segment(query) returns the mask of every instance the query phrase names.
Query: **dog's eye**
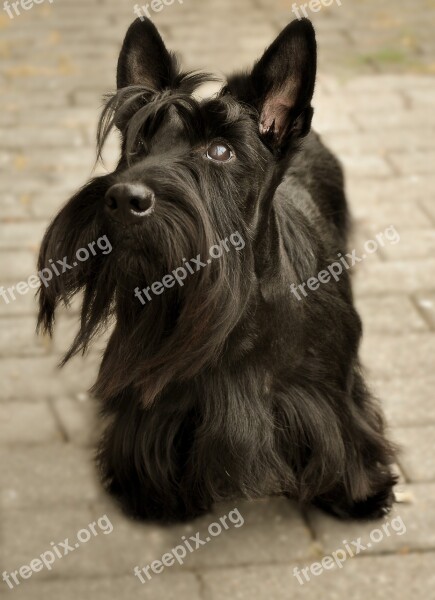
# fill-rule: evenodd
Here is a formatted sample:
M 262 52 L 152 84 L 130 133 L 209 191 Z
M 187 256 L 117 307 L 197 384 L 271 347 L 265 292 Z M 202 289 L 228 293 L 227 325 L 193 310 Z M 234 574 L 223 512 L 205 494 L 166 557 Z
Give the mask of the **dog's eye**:
M 232 159 L 234 155 L 233 152 L 229 146 L 221 142 L 215 142 L 210 145 L 206 153 L 206 157 L 210 160 L 218 162 L 227 162 Z

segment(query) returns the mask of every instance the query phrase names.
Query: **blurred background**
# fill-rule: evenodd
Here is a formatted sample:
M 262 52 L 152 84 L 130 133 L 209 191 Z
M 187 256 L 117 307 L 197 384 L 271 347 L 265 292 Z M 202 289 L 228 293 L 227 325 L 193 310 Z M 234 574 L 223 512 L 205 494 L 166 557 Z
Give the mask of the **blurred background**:
M 113 532 L 95 538 L 11 590 L 0 580 L 0 596 L 37 600 L 130 598 L 191 600 L 316 598 L 435 599 L 435 465 L 433 442 L 435 435 L 435 200 L 434 196 L 435 132 L 435 2 L 427 0 L 321 0 L 305 7 L 317 30 L 319 49 L 319 75 L 315 98 L 314 125 L 345 164 L 349 198 L 355 223 L 352 247 L 357 249 L 391 225 L 400 233 L 400 243 L 385 246 L 354 268 L 355 293 L 365 330 L 362 354 L 369 381 L 384 405 L 392 437 L 403 446 L 399 464 L 401 499 L 394 512 L 406 524 L 406 534 L 386 537 L 363 554 L 301 586 L 292 574 L 295 566 L 302 568 L 343 546 L 343 540 L 365 539 L 377 524 L 339 523 L 313 510 L 303 512 L 283 498 L 237 503 L 245 525 L 229 530 L 186 558 L 184 566 L 172 566 L 143 585 L 133 574 L 133 567 L 147 565 L 181 542 L 181 536 L 201 531 L 235 506 L 216 506 L 213 514 L 191 524 L 168 528 L 133 523 L 121 516 L 97 485 L 92 463 L 95 426 L 94 405 L 87 392 L 96 374 L 102 344 L 60 371 L 55 368 L 74 331 L 78 306 L 60 315 L 54 339 L 36 338 L 34 290 L 0 298 L 0 571 L 13 572 L 64 539 L 106 514 L 113 525 Z M 42 0 L 37 4 L 24 0 L 8 11 L 0 1 L 0 285 L 8 289 L 35 274 L 38 246 L 47 224 L 68 197 L 90 177 L 95 158 L 94 139 L 103 94 L 114 89 L 116 60 L 126 28 L 135 17 L 131 0 Z M 169 47 L 179 53 L 185 67 L 226 72 L 250 65 L 294 16 L 291 0 L 177 0 L 148 9 Z M 105 153 L 106 169 L 115 162 L 118 148 L 112 142 Z

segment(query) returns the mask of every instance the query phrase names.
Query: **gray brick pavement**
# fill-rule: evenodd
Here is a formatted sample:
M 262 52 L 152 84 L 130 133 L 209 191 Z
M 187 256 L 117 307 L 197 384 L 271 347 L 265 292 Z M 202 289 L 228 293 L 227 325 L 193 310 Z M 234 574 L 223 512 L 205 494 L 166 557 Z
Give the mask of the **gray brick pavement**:
M 387 597 L 393 597 L 402 600 L 409 598 L 416 600 L 426 600 L 430 598 L 435 585 L 435 577 L 433 571 L 433 559 L 429 554 L 401 556 L 366 557 L 348 561 L 341 570 L 335 569 L 324 573 L 318 577 L 314 577 L 302 587 L 293 575 L 293 566 L 266 566 L 260 570 L 254 567 L 243 569 L 237 568 L 225 571 L 215 570 L 203 573 L 204 597 L 210 600 L 225 600 L 229 598 L 237 600 L 247 600 L 253 598 L 257 600 L 288 600 L 295 597 L 302 597 L 308 600 L 323 598 L 330 600 L 341 600 L 347 597 L 351 597 L 356 600 L 362 600 L 368 597 L 374 600 L 383 600 Z
M 313 16 L 319 37 L 320 68 L 314 125 L 345 163 L 350 204 L 355 219 L 354 246 L 359 251 L 366 241 L 393 224 L 400 233 L 401 243 L 384 247 L 353 270 L 355 293 L 366 328 L 362 355 L 373 388 L 383 402 L 394 439 L 402 443 L 403 488 L 411 501 L 395 508 L 408 527 L 405 536 L 388 538 L 365 555 L 347 562 L 343 569 L 325 573 L 301 588 L 292 574 L 294 566 L 304 567 L 349 540 L 368 534 L 370 525 L 339 523 L 312 510 L 304 516 L 294 505 L 280 499 L 238 504 L 246 519 L 244 527 L 226 533 L 178 567 L 141 586 L 130 569 L 159 558 L 183 536 L 205 526 L 229 507 L 217 506 L 213 514 L 188 526 L 164 528 L 127 521 L 101 493 L 91 462 L 93 441 L 98 433 L 93 402 L 85 392 L 94 380 L 98 363 L 98 350 L 58 372 L 55 366 L 72 335 L 72 317 L 62 315 L 54 341 L 34 338 L 35 304 L 32 291 L 7 304 L 0 298 L 0 363 L 1 565 L 12 571 L 45 550 L 53 538 L 62 540 L 105 511 L 113 519 L 114 531 L 60 562 L 51 573 L 37 573 L 12 592 L 17 599 L 85 598 L 224 599 L 355 598 L 429 600 L 433 595 L 435 469 L 433 460 L 435 321 L 435 178 L 433 174 L 435 121 L 433 106 L 435 96 L 433 52 L 435 44 L 430 24 L 434 6 L 422 0 L 403 0 L 398 11 L 393 4 L 369 0 L 325 7 Z M 11 21 L 0 13 L 2 109 L 0 116 L 0 284 L 9 287 L 34 274 L 37 249 L 44 228 L 67 198 L 91 173 L 96 122 L 103 93 L 113 88 L 115 63 L 120 42 L 133 15 L 133 3 L 116 0 L 57 0 L 51 5 L 45 2 Z M 241 0 L 236 6 L 228 0 L 184 0 L 154 16 L 172 48 L 179 51 L 187 68 L 230 69 L 248 66 L 292 16 L 289 0 Z M 112 143 L 106 154 L 108 166 L 116 160 L 117 149 Z M 1 581 L 0 597 L 9 591 Z

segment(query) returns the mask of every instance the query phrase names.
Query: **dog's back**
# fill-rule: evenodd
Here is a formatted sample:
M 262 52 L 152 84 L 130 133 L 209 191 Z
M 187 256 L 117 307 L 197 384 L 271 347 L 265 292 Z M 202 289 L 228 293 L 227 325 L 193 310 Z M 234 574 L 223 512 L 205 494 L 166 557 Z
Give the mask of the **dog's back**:
M 341 248 L 345 245 L 349 226 L 349 213 L 345 195 L 343 170 L 340 163 L 333 153 L 326 147 L 317 133 L 311 131 L 302 142 L 299 150 L 296 154 L 286 174 L 286 178 L 281 186 L 281 190 L 286 194 L 295 195 L 296 189 L 300 186 L 309 193 L 311 199 L 317 206 L 321 214 L 327 221 L 335 226 L 332 230 L 333 234 L 338 235 L 338 244 Z

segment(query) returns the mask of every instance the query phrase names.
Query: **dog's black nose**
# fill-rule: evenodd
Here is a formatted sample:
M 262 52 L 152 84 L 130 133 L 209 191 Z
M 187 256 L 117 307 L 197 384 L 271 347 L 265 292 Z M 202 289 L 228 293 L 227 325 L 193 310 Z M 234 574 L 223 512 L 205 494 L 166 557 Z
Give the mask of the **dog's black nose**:
M 154 209 L 155 201 L 155 196 L 152 190 L 143 184 L 137 183 L 118 183 L 109 188 L 105 196 L 105 210 L 108 215 L 119 222 L 127 224 L 137 223 L 142 218 L 152 213 Z

